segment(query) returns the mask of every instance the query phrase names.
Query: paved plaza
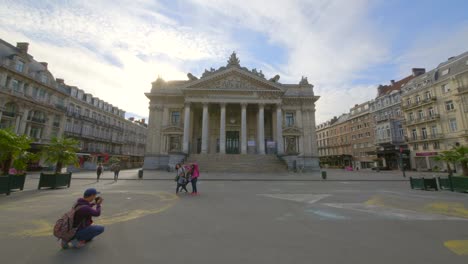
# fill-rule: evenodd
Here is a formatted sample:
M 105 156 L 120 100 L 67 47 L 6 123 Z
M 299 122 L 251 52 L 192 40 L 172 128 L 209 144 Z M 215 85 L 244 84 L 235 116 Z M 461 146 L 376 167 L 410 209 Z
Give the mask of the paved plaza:
M 12 263 L 237 263 L 468 263 L 468 195 L 460 193 L 410 190 L 408 182 L 398 172 L 346 172 L 335 170 L 328 170 L 329 181 L 321 181 L 319 174 L 291 174 L 269 178 L 265 175 L 202 175 L 199 188 L 201 195 L 194 197 L 184 194 L 176 196 L 172 173 L 147 171 L 143 180 L 136 180 L 137 170 L 122 171 L 120 182 L 113 183 L 110 173 L 104 173 L 104 180 L 96 183 L 91 172 L 74 173 L 71 189 L 37 190 L 37 174 L 28 177 L 24 191 L 0 197 L 0 235 L 3 239 L 0 245 L 2 259 Z M 95 222 L 106 226 L 106 232 L 82 249 L 62 250 L 51 233 L 52 225 L 89 186 L 101 190 L 104 200 L 102 215 Z

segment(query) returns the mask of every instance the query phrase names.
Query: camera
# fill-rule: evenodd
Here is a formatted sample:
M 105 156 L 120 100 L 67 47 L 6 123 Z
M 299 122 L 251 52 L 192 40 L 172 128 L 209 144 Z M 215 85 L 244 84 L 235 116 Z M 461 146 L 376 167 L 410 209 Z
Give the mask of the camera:
M 95 198 L 95 202 L 97 203 L 100 199 L 101 201 L 101 196 L 100 198 L 99 196 Z

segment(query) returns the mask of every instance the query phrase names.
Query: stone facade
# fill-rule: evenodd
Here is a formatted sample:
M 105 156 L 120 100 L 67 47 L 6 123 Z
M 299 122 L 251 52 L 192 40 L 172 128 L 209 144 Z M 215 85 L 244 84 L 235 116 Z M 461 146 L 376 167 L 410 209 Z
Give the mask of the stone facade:
M 402 108 L 405 118 L 405 126 L 407 140 L 411 150 L 411 168 L 418 170 L 434 170 L 447 169 L 444 163 L 435 161 L 434 157 L 444 150 L 449 150 L 454 146 L 468 144 L 468 51 L 458 56 L 453 57 L 440 64 L 436 68 L 409 81 L 402 89 Z
M 33 139 L 32 152 L 38 152 L 42 144 L 48 144 L 51 138 L 64 136 L 73 137 L 79 140 L 81 144 L 80 159 L 83 168 L 93 169 L 98 161 L 102 161 L 111 156 L 118 156 L 123 162 L 122 166 L 142 166 L 147 128 L 143 121 L 126 120 L 124 111 L 73 86 L 66 85 L 63 79 L 55 79 L 48 69 L 48 64 L 44 62 L 37 62 L 28 52 L 29 43 L 18 43 L 14 46 L 0 39 L 0 128 L 11 128 L 18 134 L 24 134 Z
M 324 123 L 317 126 L 318 149 L 321 163 L 323 167 L 337 167 L 341 168 L 353 165 L 352 164 L 352 160 L 351 139 L 350 134 L 351 130 L 349 120 L 349 114 L 342 114 L 340 117 L 336 117 Z
M 401 169 L 401 162 L 408 169 L 410 165 L 409 153 L 409 149 L 404 136 L 405 135 L 403 126 L 404 120 L 404 116 L 401 107 L 401 88 L 412 79 L 417 76 L 425 73 L 425 69 L 414 68 L 411 75 L 397 81 L 391 80 L 390 85 L 380 85 L 377 89 L 378 94 L 376 98 L 370 102 L 370 111 L 375 123 L 375 144 L 378 158 L 381 166 L 390 169 Z
M 318 162 L 315 129 L 315 103 L 319 97 L 314 95 L 313 86 L 303 77 L 299 84 L 281 84 L 279 74 L 268 80 L 261 71 L 251 70 L 240 66 L 240 61 L 233 52 L 226 66 L 215 69 L 206 70 L 200 78 L 188 73 L 189 80 L 175 81 L 165 81 L 160 78 L 153 82 L 151 92 L 145 95 L 150 99 L 149 130 L 144 169 L 165 169 L 184 159 L 189 154 L 254 154 L 258 155 L 275 154 L 287 161 L 290 166 L 299 166 L 307 170 L 315 170 L 319 169 Z
M 350 134 L 353 154 L 353 167 L 361 169 L 372 168 L 376 165 L 375 163 L 377 158 L 375 145 L 375 123 L 371 115 L 369 106 L 370 102 L 364 102 L 364 103 L 357 105 L 350 109 L 350 113 L 349 120 L 351 128 Z

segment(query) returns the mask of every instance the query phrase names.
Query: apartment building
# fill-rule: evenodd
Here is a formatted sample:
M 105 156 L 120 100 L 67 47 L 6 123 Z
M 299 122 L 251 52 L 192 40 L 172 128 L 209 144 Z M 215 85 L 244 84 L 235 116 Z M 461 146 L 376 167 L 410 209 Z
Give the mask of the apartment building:
M 377 157 L 381 160 L 382 167 L 393 169 L 401 169 L 401 161 L 405 166 L 405 168 L 409 168 L 410 161 L 409 156 L 409 148 L 405 141 L 403 124 L 404 118 L 401 108 L 401 88 L 408 82 L 415 77 L 425 73 L 425 69 L 413 68 L 412 74 L 398 81 L 391 80 L 389 85 L 380 85 L 377 89 L 377 97 L 369 103 L 370 112 L 375 124 L 375 145 L 377 153 Z
M 67 93 L 58 86 L 52 74 L 48 69 L 48 64 L 45 62 L 37 62 L 28 52 L 28 43 L 18 43 L 14 46 L 0 39 L 0 128 L 11 128 L 18 134 L 24 134 L 28 136 L 33 140 L 32 147 L 32 151 L 37 152 L 41 145 L 48 143 L 53 136 L 61 136 L 63 133 L 64 121 L 66 110 Z
M 63 79 L 55 78 L 49 70 L 47 62 L 37 62 L 28 52 L 29 43 L 18 43 L 14 46 L 0 39 L 0 128 L 11 128 L 18 134 L 24 134 L 33 139 L 32 151 L 36 152 L 40 150 L 41 145 L 47 144 L 53 136 L 64 136 L 76 138 L 80 141 L 81 149 L 79 154 L 81 167 L 88 169 L 94 169 L 97 162 L 104 162 L 114 155 L 122 160 L 123 167 L 134 167 L 142 165 L 145 150 L 147 127 L 145 120 L 125 119 L 126 112 L 74 86 L 66 85 Z
M 446 169 L 446 164 L 433 160 L 441 151 L 448 150 L 454 146 L 467 145 L 468 141 L 468 51 L 458 56 L 450 58 L 446 61 L 439 64 L 436 68 L 409 81 L 402 89 L 402 110 L 405 117 L 405 128 L 408 142 L 411 152 L 411 167 L 420 171 Z
M 375 124 L 370 111 L 370 101 L 361 104 L 357 104 L 353 107 L 350 110 L 348 121 L 350 128 L 350 133 L 349 133 L 351 141 L 352 157 L 353 161 L 352 164 L 355 169 L 364 169 L 376 167 L 377 158 L 375 144 Z
M 349 114 L 345 113 L 326 122 L 318 125 L 316 128 L 317 134 L 318 151 L 321 165 L 325 167 L 337 167 L 341 168 L 343 167 L 352 166 L 352 156 L 350 130 Z

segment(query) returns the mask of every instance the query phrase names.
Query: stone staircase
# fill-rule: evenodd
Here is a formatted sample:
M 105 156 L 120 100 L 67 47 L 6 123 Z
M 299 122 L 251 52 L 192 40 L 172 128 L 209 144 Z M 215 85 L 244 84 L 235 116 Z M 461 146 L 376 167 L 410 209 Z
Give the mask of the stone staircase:
M 237 154 L 192 154 L 187 158 L 187 163 L 198 162 L 201 172 L 232 173 L 276 173 L 287 172 L 287 168 L 286 164 L 274 155 L 255 155 L 249 154 L 245 155 Z

